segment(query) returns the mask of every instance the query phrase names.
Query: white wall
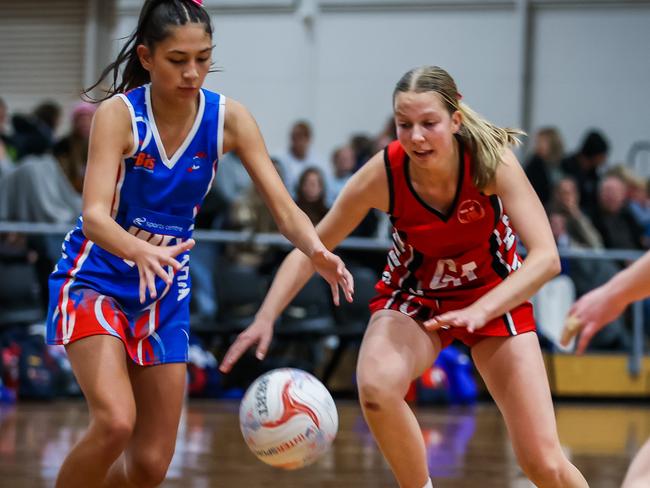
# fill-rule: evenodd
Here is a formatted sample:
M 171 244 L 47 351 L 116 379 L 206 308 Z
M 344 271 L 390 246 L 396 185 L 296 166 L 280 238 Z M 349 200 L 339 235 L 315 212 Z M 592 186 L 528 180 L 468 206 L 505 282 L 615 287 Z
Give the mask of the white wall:
M 631 144 L 639 140 L 650 140 L 650 6 L 609 8 L 603 7 L 560 9 L 541 9 L 536 15 L 533 56 L 535 60 L 533 83 L 532 118 L 534 128 L 546 124 L 555 124 L 560 128 L 568 148 L 572 149 L 580 144 L 586 128 L 598 127 L 607 135 L 612 145 L 610 162 L 624 161 Z
M 225 71 L 209 75 L 205 86 L 241 101 L 255 114 L 272 153 L 284 149 L 290 124 L 298 118 L 306 118 L 314 123 L 316 149 L 324 156 L 355 132 L 378 133 L 391 111 L 391 92 L 396 81 L 409 68 L 423 64 L 437 64 L 447 69 L 455 78 L 465 101 L 494 121 L 505 126 L 519 124 L 520 110 L 518 95 L 521 89 L 518 24 L 514 1 L 459 2 L 436 0 L 425 2 L 350 0 L 345 2 L 323 1 L 313 24 L 305 23 L 290 0 L 205 0 L 215 26 L 215 63 Z M 600 127 L 612 142 L 612 160 L 622 160 L 634 140 L 650 139 L 650 1 L 607 2 L 533 0 L 531 14 L 531 129 L 551 123 L 560 127 L 569 150 L 575 148 L 587 127 Z M 127 35 L 135 26 L 139 2 L 120 0 L 116 35 Z
M 335 144 L 344 140 L 352 131 L 364 130 L 376 134 L 392 111 L 392 91 L 399 78 L 411 68 L 425 64 L 439 65 L 447 70 L 454 78 L 465 101 L 500 123 L 511 123 L 516 116 L 515 99 L 509 95 L 509 88 L 516 80 L 514 65 L 502 62 L 501 57 L 513 58 L 515 54 L 513 47 L 513 13 L 508 11 L 485 11 L 472 16 L 456 11 L 424 11 L 416 15 L 411 12 L 387 14 L 382 12 L 350 14 L 344 13 L 324 14 L 319 26 L 318 71 L 315 120 L 324 144 Z M 460 25 L 488 49 L 476 49 L 472 47 L 473 42 L 458 33 Z

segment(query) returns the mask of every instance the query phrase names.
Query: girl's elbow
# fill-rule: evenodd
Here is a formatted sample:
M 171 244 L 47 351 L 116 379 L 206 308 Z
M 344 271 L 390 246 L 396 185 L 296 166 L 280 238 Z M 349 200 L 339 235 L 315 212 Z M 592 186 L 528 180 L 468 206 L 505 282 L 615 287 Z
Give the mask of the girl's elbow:
M 549 278 L 555 277 L 556 275 L 560 274 L 561 270 L 561 262 L 558 253 L 554 251 L 548 258 L 548 263 L 547 267 L 549 276 Z
M 94 231 L 97 227 L 96 222 L 96 218 L 93 212 L 86 211 L 82 213 L 82 232 L 88 239 L 93 240 L 94 235 Z
M 276 225 L 279 233 L 289 239 L 291 236 L 293 230 L 286 217 L 279 217 L 275 219 Z

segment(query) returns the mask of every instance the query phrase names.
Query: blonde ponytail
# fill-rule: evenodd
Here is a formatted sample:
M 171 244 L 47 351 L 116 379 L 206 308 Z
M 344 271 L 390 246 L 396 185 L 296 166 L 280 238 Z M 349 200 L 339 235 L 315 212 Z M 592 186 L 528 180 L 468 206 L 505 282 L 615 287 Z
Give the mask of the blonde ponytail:
M 519 129 L 498 127 L 487 120 L 464 103 L 458 101 L 457 105 L 462 117 L 462 123 L 459 135 L 470 149 L 473 157 L 473 177 L 474 183 L 478 189 L 483 189 L 494 180 L 497 167 L 502 161 L 503 153 L 508 146 L 518 146 L 521 142 L 518 136 L 524 136 L 525 132 Z
M 441 97 L 450 115 L 459 110 L 462 116 L 462 123 L 459 135 L 472 154 L 474 184 L 480 191 L 494 180 L 497 166 L 501 163 L 503 154 L 506 148 L 511 145 L 516 146 L 520 144 L 519 136 L 526 135 L 523 131 L 517 129 L 497 127 L 485 119 L 460 100 L 461 96 L 452 77 L 442 68 L 435 66 L 423 66 L 409 71 L 398 81 L 393 94 L 393 101 L 398 93 L 412 91 L 417 93 L 431 91 L 438 93 Z

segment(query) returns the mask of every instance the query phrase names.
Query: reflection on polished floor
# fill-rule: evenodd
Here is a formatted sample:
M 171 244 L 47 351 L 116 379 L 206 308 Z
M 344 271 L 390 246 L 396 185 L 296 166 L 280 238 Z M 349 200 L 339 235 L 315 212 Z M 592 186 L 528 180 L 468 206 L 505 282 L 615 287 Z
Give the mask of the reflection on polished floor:
M 340 430 L 333 449 L 315 465 L 298 471 L 286 472 L 271 468 L 256 460 L 244 444 L 239 431 L 236 402 L 190 401 L 183 415 L 175 456 L 164 488 L 248 488 L 275 487 L 372 488 L 397 486 L 373 441 L 356 403 L 352 401 L 337 401 L 340 417 Z M 438 488 L 520 488 L 532 486 L 522 475 L 516 464 L 500 414 L 492 404 L 487 403 L 471 408 L 418 407 L 417 414 L 427 443 L 430 469 Z M 68 450 L 84 430 L 87 420 L 86 408 L 81 401 L 49 403 L 23 403 L 13 407 L 0 407 L 0 487 L 31 488 L 53 486 L 57 469 Z M 557 419 L 563 445 L 571 459 L 584 474 L 592 488 L 614 488 L 619 486 L 628 463 L 638 448 L 650 434 L 650 409 L 644 405 L 572 405 L 557 405 Z

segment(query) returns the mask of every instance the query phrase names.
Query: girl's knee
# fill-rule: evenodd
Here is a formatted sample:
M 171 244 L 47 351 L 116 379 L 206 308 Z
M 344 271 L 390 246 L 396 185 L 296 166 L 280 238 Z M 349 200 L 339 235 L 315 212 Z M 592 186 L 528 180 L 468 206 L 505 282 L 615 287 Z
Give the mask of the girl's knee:
M 525 474 L 535 485 L 543 487 L 560 487 L 566 485 L 566 480 L 570 478 L 570 463 L 561 453 L 557 455 L 551 455 L 540 453 L 525 456 L 519 460 L 520 465 Z
M 398 401 L 402 401 L 410 382 L 408 378 L 401 378 L 393 373 L 387 372 L 382 373 L 381 368 L 370 372 L 367 371 L 358 375 L 358 384 L 359 396 L 362 407 L 368 411 L 376 411 L 381 410 L 382 406 Z
M 132 435 L 135 423 L 135 419 L 128 415 L 116 412 L 103 412 L 94 416 L 91 426 L 97 433 L 97 441 L 99 445 L 103 446 L 104 450 L 122 452 L 127 445 Z
M 145 488 L 159 486 L 164 480 L 173 455 L 173 448 L 171 452 L 163 452 L 154 448 L 143 451 L 137 452 L 129 456 L 127 464 L 127 474 L 129 481 L 139 487 Z

